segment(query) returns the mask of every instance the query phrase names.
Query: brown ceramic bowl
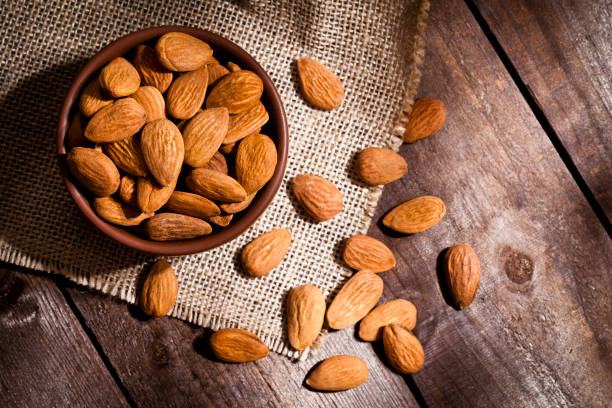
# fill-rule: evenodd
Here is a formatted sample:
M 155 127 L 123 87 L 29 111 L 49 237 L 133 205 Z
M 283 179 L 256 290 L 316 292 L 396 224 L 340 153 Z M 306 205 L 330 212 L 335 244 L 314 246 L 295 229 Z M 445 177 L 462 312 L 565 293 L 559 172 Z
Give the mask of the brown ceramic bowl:
M 235 238 L 245 231 L 264 211 L 275 195 L 281 183 L 285 170 L 288 151 L 288 130 L 283 105 L 279 94 L 266 72 L 247 52 L 232 42 L 208 31 L 178 26 L 166 26 L 147 29 L 130 34 L 115 41 L 103 49 L 90 60 L 78 74 L 71 86 L 62 105 L 57 132 L 57 151 L 60 170 L 67 189 L 74 201 L 85 217 L 107 236 L 129 247 L 145 252 L 162 255 L 181 255 L 201 252 L 218 246 Z M 207 236 L 191 240 L 162 242 L 151 241 L 140 237 L 127 230 L 111 225 L 96 215 L 90 204 L 91 194 L 79 184 L 67 168 L 65 138 L 72 115 L 78 111 L 78 101 L 81 91 L 93 75 L 97 73 L 110 59 L 128 54 L 137 44 L 146 43 L 150 44 L 158 37 L 171 31 L 181 31 L 206 41 L 213 48 L 216 57 L 222 61 L 231 61 L 237 63 L 240 67 L 257 73 L 263 81 L 264 89 L 262 100 L 269 113 L 269 121 L 262 131 L 275 141 L 278 153 L 277 165 L 273 177 L 259 193 L 248 209 L 236 215 L 232 223 L 227 227 Z

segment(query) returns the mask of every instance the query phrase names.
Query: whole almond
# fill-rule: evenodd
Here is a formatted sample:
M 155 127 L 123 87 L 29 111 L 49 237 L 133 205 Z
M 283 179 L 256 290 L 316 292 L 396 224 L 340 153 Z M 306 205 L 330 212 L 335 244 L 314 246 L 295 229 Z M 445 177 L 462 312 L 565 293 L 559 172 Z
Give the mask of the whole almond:
M 203 168 L 199 168 L 191 171 L 185 181 L 188 188 L 194 193 L 199 194 L 211 200 L 226 202 L 238 202 L 246 199 L 247 194 L 243 187 L 233 178 L 225 174 L 216 171 Z
M 152 175 L 161 186 L 167 186 L 176 182 L 182 166 L 184 157 L 184 147 L 182 135 L 174 123 L 166 119 L 160 119 L 147 124 L 143 129 L 141 135 L 141 148 L 145 162 Z
M 217 171 L 226 174 L 228 174 L 229 169 L 228 168 L 227 162 L 225 158 L 221 153 L 217 151 L 213 155 L 212 157 L 203 167 L 208 169 Z
M 331 182 L 320 176 L 309 174 L 304 174 L 298 176 L 293 179 L 293 185 L 292 189 L 295 196 L 306 212 L 317 221 L 325 221 L 331 219 L 343 209 L 342 196 L 340 192 Z
M 99 78 L 100 85 L 103 91 L 114 98 L 124 97 L 133 94 L 140 87 L 140 75 L 134 66 L 124 58 L 118 57 L 112 60 L 101 70 Z
M 253 134 L 243 139 L 238 146 L 235 162 L 236 173 L 238 181 L 244 188 L 248 194 L 254 193 L 263 187 L 272 177 L 276 168 L 277 160 L 277 153 L 275 144 L 269 137 L 262 134 Z
M 206 101 L 206 108 L 222 107 L 226 107 L 231 115 L 237 114 L 248 110 L 258 102 L 263 92 L 263 82 L 256 73 L 246 70 L 240 70 L 229 74 L 220 79 L 218 83 L 212 89 Z
M 142 311 L 149 316 L 158 317 L 162 317 L 168 314 L 175 302 L 178 292 L 178 282 L 174 271 L 169 263 L 162 259 L 155 263 L 146 278 L 140 293 L 139 300 L 139 304 Z
M 329 358 L 318 364 L 310 374 L 306 380 L 306 384 L 315 390 L 326 391 L 342 391 L 354 388 L 366 382 L 369 374 L 367 365 L 363 360 L 354 356 L 342 355 L 338 355 Z
M 119 196 L 124 203 L 129 205 L 135 208 L 139 208 L 137 198 L 137 182 L 135 178 L 131 176 L 126 174 L 121 179 L 119 189 Z
M 220 79 L 226 75 L 227 75 L 231 72 L 227 68 L 222 65 L 218 63 L 207 64 L 208 70 L 208 87 L 210 88 L 215 85 L 218 81 Z
M 383 185 L 399 179 L 406 173 L 408 167 L 406 161 L 398 154 L 388 149 L 371 147 L 365 149 L 358 154 L 355 166 L 355 170 L 357 175 L 361 180 L 370 185 Z
M 224 203 L 220 204 L 220 208 L 227 214 L 234 214 L 242 211 L 248 207 L 251 203 L 255 197 L 257 192 L 250 194 L 242 201 L 237 202 L 233 203 Z
M 213 108 L 206 109 L 194 116 L 185 126 L 182 132 L 185 146 L 185 163 L 193 167 L 201 167 L 210 161 L 219 148 L 227 132 L 229 120 L 229 115 L 226 108 Z
M 145 212 L 155 212 L 165 205 L 170 198 L 175 188 L 175 182 L 167 186 L 161 186 L 150 176 L 138 178 L 137 185 L 137 202 L 140 209 Z
M 198 111 L 202 107 L 206 94 L 208 79 L 207 66 L 184 74 L 178 77 L 171 85 L 167 92 L 166 99 L 167 110 L 170 115 L 177 119 L 188 119 L 193 117 Z
M 396 323 L 391 323 L 384 328 L 383 333 L 383 344 L 385 353 L 390 364 L 399 373 L 404 374 L 415 373 L 421 368 L 424 362 L 424 351 L 420 342 L 408 329 Z
M 233 218 L 233 214 L 223 214 L 225 215 L 220 215 L 209 217 L 208 220 L 209 221 L 216 225 L 221 227 L 225 227 L 228 226 Z
M 263 104 L 258 101 L 253 107 L 239 114 L 231 116 L 229 120 L 229 127 L 226 135 L 223 141 L 224 144 L 228 144 L 236 142 L 258 131 L 264 124 L 268 122 L 269 116 Z
M 145 225 L 145 232 L 149 238 L 155 241 L 161 241 L 184 240 L 190 239 L 210 234 L 212 230 L 211 226 L 205 221 L 201 219 L 181 214 L 169 213 L 161 213 L 150 218 Z
M 174 191 L 166 204 L 166 206 L 170 211 L 195 217 L 202 218 L 206 218 L 216 216 L 220 214 L 220 209 L 215 203 L 202 196 L 188 192 Z
M 245 330 L 239 329 L 228 328 L 216 331 L 210 338 L 209 342 L 214 355 L 219 359 L 226 362 L 241 363 L 256 361 L 267 356 L 269 351 L 266 345 L 255 335 Z
M 201 40 L 190 35 L 180 32 L 169 32 L 160 37 L 156 44 L 155 48 L 160 61 L 163 66 L 172 71 L 193 71 L 198 69 L 209 63 L 212 56 L 212 50 L 208 44 Z
M 145 220 L 153 215 L 152 213 L 145 213 L 126 204 L 117 201 L 111 197 L 97 197 L 94 201 L 94 210 L 101 218 L 110 223 L 122 226 L 133 226 L 141 224 Z
M 242 251 L 241 256 L 241 262 L 244 269 L 249 275 L 258 277 L 267 275 L 272 269 L 278 266 L 287 253 L 291 243 L 291 232 L 287 229 L 276 229 L 263 234 L 246 245 Z
M 91 117 L 101 109 L 113 103 L 113 99 L 110 98 L 103 95 L 101 87 L 98 78 L 97 78 L 90 82 L 81 94 L 79 101 L 79 108 L 82 114 L 87 117 Z
M 117 166 L 128 174 L 138 177 L 145 177 L 148 173 L 148 169 L 145 163 L 138 136 L 137 135 L 133 135 L 119 141 L 113 143 L 105 144 L 104 148 L 105 152 Z
M 306 100 L 315 107 L 325 110 L 331 110 L 340 106 L 344 97 L 344 91 L 341 81 L 321 63 L 311 58 L 302 58 L 297 61 L 297 68 L 303 94 Z
M 357 235 L 348 239 L 344 248 L 343 255 L 344 261 L 352 268 L 359 270 L 369 270 L 375 273 L 387 271 L 393 268 L 396 264 L 396 260 L 392 252 L 384 243 L 374 238 L 363 235 Z
M 446 108 L 442 101 L 430 98 L 420 98 L 415 102 L 407 124 L 405 130 L 403 137 L 404 142 L 413 143 L 421 139 L 431 136 L 441 128 L 446 118 Z
M 287 329 L 289 342 L 294 349 L 299 350 L 303 350 L 310 346 L 315 340 L 321 331 L 324 321 L 326 306 L 325 298 L 321 291 L 314 285 L 309 284 L 293 288 L 289 293 L 287 299 Z
M 163 94 L 167 90 L 171 83 L 173 78 L 172 72 L 166 69 L 159 61 L 156 53 L 154 49 L 145 45 L 138 45 L 135 50 L 133 61 L 133 65 L 139 73 L 143 85 L 154 86 Z
M 116 101 L 110 105 L 105 107 L 100 110 L 91 118 L 86 127 L 84 135 L 90 141 L 96 143 L 109 143 L 118 141 L 135 134 L 142 128 L 146 120 L 146 113 L 144 109 L 135 99 L 128 97 Z
M 459 308 L 463 309 L 471 304 L 475 297 L 479 284 L 481 268 L 478 256 L 472 248 L 466 244 L 457 244 L 447 250 L 444 257 L 444 269 L 450 292 L 454 301 Z
M 328 309 L 326 315 L 328 324 L 332 329 L 341 330 L 353 325 L 366 316 L 371 309 L 376 305 L 382 294 L 384 285 L 382 280 L 378 275 L 366 270 L 355 273 L 343 286 L 333 300 Z
M 229 71 L 232 72 L 240 71 L 242 69 L 237 64 L 228 61 L 227 64 L 226 64 Z
M 77 112 L 74 116 L 71 122 L 66 138 L 67 144 L 69 148 L 85 146 L 88 142 L 84 135 L 84 130 L 86 122 L 86 119 L 82 113 Z
M 144 109 L 146 113 L 146 123 L 152 122 L 152 121 L 166 118 L 165 109 L 165 101 L 163 96 L 157 88 L 153 86 L 141 86 L 132 96 Z
M 375 308 L 361 321 L 359 329 L 359 337 L 365 341 L 376 341 L 382 339 L 383 331 L 384 327 L 392 323 L 397 323 L 411 330 L 416 326 L 417 312 L 416 308 L 412 303 L 407 300 L 401 299 L 396 299 L 380 305 Z
M 383 224 L 395 231 L 407 234 L 412 234 L 424 231 L 436 225 L 444 216 L 446 212 L 445 206 L 443 201 L 437 197 L 433 196 L 422 196 L 403 203 L 391 210 L 383 219 Z
M 117 168 L 110 158 L 104 154 L 93 149 L 81 147 L 75 147 L 67 154 L 67 162 L 71 171 L 79 181 L 83 185 L 96 196 L 109 196 L 119 188 L 120 178 Z

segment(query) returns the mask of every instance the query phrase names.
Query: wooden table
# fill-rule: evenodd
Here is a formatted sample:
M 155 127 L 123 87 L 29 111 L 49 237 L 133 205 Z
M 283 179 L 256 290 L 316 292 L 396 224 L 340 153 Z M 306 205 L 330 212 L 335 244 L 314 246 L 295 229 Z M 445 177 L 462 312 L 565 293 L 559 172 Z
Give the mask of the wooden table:
M 444 198 L 449 212 L 439 225 L 425 233 L 400 238 L 380 229 L 380 222 L 374 222 L 369 233 L 390 245 L 399 260 L 395 270 L 383 274 L 386 298 L 405 297 L 418 305 L 419 321 L 415 332 L 425 347 L 426 363 L 418 374 L 402 377 L 389 370 L 379 345 L 356 341 L 353 329 L 329 334 L 314 361 L 294 362 L 275 354 L 253 364 L 226 365 L 213 360 L 207 347 L 208 331 L 174 319 L 145 319 L 136 308 L 76 286 L 58 277 L 39 274 L 9 265 L 0 265 L 0 406 L 162 406 L 301 407 L 338 406 L 382 407 L 401 406 L 610 406 L 612 402 L 612 251 L 610 221 L 612 214 L 612 128 L 610 3 L 594 1 L 505 0 L 450 1 L 433 4 L 427 28 L 427 55 L 419 94 L 445 100 L 450 115 L 438 135 L 400 149 L 410 166 L 406 177 L 385 187 L 375 220 L 396 204 L 417 195 L 434 194 Z M 484 268 L 476 302 L 463 312 L 450 308 L 440 277 L 440 255 L 446 247 L 464 241 L 475 247 Z M 313 362 L 338 353 L 360 355 L 371 369 L 368 383 L 356 389 L 340 393 L 316 393 L 301 385 Z

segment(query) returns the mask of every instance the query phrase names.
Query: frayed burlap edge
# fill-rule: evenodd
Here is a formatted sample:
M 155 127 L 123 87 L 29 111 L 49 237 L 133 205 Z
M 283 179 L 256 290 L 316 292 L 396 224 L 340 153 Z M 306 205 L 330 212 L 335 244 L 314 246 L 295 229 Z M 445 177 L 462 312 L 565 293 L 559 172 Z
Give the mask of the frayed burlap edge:
M 402 104 L 386 147 L 398 152 L 400 148 L 407 118 L 411 111 L 417 91 L 421 76 L 421 68 L 424 62 L 425 50 L 425 35 L 426 21 L 430 7 L 430 0 L 422 0 L 417 21 L 417 31 L 414 38 L 412 60 L 410 64 L 408 84 Z M 21 254 L 3 241 L 0 245 L 0 256 L 6 262 L 33 270 L 45 272 L 55 271 L 77 284 L 87 286 L 89 290 L 92 284 L 94 289 L 127 302 L 135 302 L 135 295 L 126 287 L 113 286 L 109 288 L 99 280 L 91 280 L 87 274 L 77 269 L 58 262 L 48 261 Z M 220 317 L 206 318 L 197 311 L 190 308 L 177 305 L 170 312 L 170 316 L 195 324 L 217 330 L 224 327 L 233 327 L 232 323 Z M 300 353 L 291 349 L 282 341 L 273 338 L 266 333 L 254 332 L 273 351 L 285 356 L 305 360 L 309 355 L 311 351 L 320 348 L 323 344 L 327 332 L 325 329 L 312 347 Z M 361 221 L 361 233 L 366 234 L 369 228 L 382 191 L 382 187 L 372 187 L 368 193 L 368 202 L 364 209 L 364 215 Z

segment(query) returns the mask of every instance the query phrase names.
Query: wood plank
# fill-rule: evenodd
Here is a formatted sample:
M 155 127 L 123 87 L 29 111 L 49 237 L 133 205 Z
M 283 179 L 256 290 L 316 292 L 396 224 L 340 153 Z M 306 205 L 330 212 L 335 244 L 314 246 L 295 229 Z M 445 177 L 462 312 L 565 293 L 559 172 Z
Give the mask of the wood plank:
M 0 264 L 0 407 L 101 406 L 110 407 L 126 407 L 128 403 L 57 287 L 48 277 L 34 274 L 17 272 L 15 267 Z
M 273 352 L 263 361 L 238 365 L 215 361 L 208 346 L 209 331 L 174 319 L 147 319 L 135 307 L 81 288 L 69 287 L 68 292 L 83 315 L 86 322 L 98 340 L 132 399 L 141 407 L 170 406 L 269 407 L 310 407 L 333 406 L 376 407 L 400 406 L 418 407 L 404 379 L 389 370 L 370 345 L 354 340 L 352 330 L 330 335 L 321 350 L 321 358 L 337 353 L 350 353 L 364 358 L 370 369 L 371 376 L 366 385 L 357 389 L 341 393 L 320 393 L 304 388 L 302 383 L 307 372 L 319 360 L 315 357 L 305 362 L 295 363 Z
M 476 0 L 477 7 L 549 121 L 609 219 L 612 215 L 612 35 L 610 28 L 612 19 L 612 2 L 592 0 L 517 0 L 509 8 L 506 0 Z
M 447 206 L 447 214 L 440 224 L 423 233 L 400 237 L 373 225 L 369 233 L 387 243 L 399 259 L 395 271 L 382 274 L 390 293 L 414 301 L 420 314 L 415 332 L 425 347 L 426 361 L 422 370 L 413 376 L 429 406 L 607 406 L 612 399 L 612 333 L 610 329 L 612 245 L 608 237 L 513 82 L 465 4 L 458 0 L 452 0 L 443 6 L 432 7 L 427 32 L 427 55 L 419 94 L 444 100 L 448 109 L 447 122 L 437 135 L 400 149 L 410 166 L 405 178 L 386 187 L 376 212 L 377 221 L 390 209 L 405 200 L 425 194 L 441 196 Z M 461 241 L 471 244 L 480 256 L 483 269 L 479 293 L 474 303 L 464 311 L 457 311 L 446 303 L 440 278 L 440 258 L 444 249 Z

